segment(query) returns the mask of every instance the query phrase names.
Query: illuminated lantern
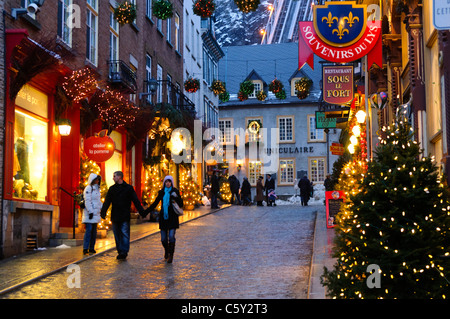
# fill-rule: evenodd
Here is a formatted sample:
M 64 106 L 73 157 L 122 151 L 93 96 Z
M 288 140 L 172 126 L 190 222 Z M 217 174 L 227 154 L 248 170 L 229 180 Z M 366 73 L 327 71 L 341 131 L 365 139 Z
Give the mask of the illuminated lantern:
M 366 114 L 363 110 L 359 110 L 356 114 L 355 117 L 356 115 L 357 122 L 361 124 L 365 122 Z

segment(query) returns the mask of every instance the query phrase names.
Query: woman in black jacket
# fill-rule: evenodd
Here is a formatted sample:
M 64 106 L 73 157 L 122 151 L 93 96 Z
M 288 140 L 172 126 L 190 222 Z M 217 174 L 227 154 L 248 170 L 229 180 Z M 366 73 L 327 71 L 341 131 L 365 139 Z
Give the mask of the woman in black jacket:
M 174 186 L 173 177 L 169 175 L 165 177 L 163 184 L 163 188 L 158 192 L 158 196 L 150 207 L 146 210 L 145 214 L 147 214 L 155 209 L 161 201 L 161 208 L 160 212 L 159 223 L 161 234 L 161 241 L 165 251 L 164 257 L 168 263 L 172 263 L 175 247 L 175 241 L 176 243 L 175 234 L 176 230 L 179 226 L 178 214 L 176 214 L 173 207 L 173 203 L 176 203 L 181 209 L 183 206 L 183 201 L 178 190 Z

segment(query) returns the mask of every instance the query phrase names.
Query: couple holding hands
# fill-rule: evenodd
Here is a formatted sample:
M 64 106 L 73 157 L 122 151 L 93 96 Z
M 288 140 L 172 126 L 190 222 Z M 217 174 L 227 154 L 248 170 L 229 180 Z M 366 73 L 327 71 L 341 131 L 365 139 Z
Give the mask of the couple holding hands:
M 101 177 L 95 174 L 89 175 L 88 184 L 84 191 L 85 205 L 82 222 L 86 224 L 86 232 L 84 238 L 83 253 L 95 253 L 94 249 L 97 229 L 97 223 L 100 222 L 100 218 L 106 218 L 106 212 L 112 204 L 111 217 L 112 227 L 118 253 L 117 259 L 121 260 L 125 260 L 128 254 L 130 245 L 130 218 L 131 203 L 132 201 L 141 216 L 145 217 L 161 203 L 161 208 L 159 222 L 159 226 L 161 233 L 161 241 L 165 251 L 164 257 L 168 263 L 172 263 L 176 240 L 175 235 L 176 230 L 179 226 L 178 216 L 173 207 L 174 202 L 181 208 L 183 207 L 183 201 L 178 190 L 174 186 L 173 178 L 169 175 L 164 178 L 163 184 L 163 188 L 159 191 L 156 199 L 148 208 L 144 209 L 141 204 L 133 187 L 123 180 L 123 172 L 117 170 L 113 175 L 114 184 L 109 189 L 103 204 L 101 203 L 100 186 Z

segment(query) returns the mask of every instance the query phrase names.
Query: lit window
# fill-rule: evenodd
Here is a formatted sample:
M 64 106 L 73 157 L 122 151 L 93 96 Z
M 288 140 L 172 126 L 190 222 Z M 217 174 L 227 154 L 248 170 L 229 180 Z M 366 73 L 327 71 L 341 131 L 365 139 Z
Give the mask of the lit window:
M 294 181 L 294 175 L 295 167 L 294 160 L 292 159 L 280 159 L 279 162 L 279 168 L 280 172 L 279 177 L 280 175 L 279 183 L 282 184 L 292 184 Z

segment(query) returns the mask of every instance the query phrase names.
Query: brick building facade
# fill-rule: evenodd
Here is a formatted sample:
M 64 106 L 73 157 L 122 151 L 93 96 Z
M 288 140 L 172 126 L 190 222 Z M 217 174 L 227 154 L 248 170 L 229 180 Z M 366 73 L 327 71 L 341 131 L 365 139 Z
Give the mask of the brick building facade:
M 67 108 L 61 111 L 58 89 L 65 77 L 78 70 L 89 68 L 97 78 L 98 90 L 112 89 L 131 104 L 141 110 L 162 103 L 171 103 L 178 109 L 192 109 L 192 104 L 183 92 L 183 0 L 173 0 L 173 17 L 166 20 L 159 20 L 152 14 L 152 0 L 132 0 L 137 9 L 137 16 L 133 23 L 119 25 L 113 16 L 114 8 L 120 3 L 113 0 L 65 0 L 51 1 L 14 0 L 5 2 L 6 68 L 8 83 L 0 82 L 5 89 L 5 101 L 0 100 L 1 107 L 5 107 L 0 116 L 6 115 L 5 138 L 5 166 L 2 170 L 3 202 L 1 233 L 1 257 L 24 252 L 27 246 L 26 238 L 31 234 L 35 235 L 39 246 L 46 246 L 54 233 L 73 227 L 73 200 L 69 195 L 78 190 L 84 140 L 103 129 L 108 129 L 116 145 L 116 149 L 111 160 L 99 164 L 102 177 L 110 187 L 112 183 L 112 171 L 124 170 L 126 182 L 133 184 L 140 198 L 145 177 L 143 158 L 148 151 L 145 147 L 148 137 L 144 135 L 136 136 L 136 127 L 129 129 L 108 125 L 109 121 L 94 119 L 86 120 L 87 99 L 74 102 Z M 39 51 L 43 59 L 57 59 L 50 68 L 41 70 L 25 81 L 17 94 L 11 97 L 11 93 L 17 84 L 17 77 L 31 75 L 16 66 L 32 61 L 26 53 Z M 61 136 L 57 129 L 58 116 L 69 119 L 73 125 L 69 136 Z M 27 13 L 25 9 L 36 1 L 40 6 L 36 13 Z M 148 84 L 150 79 L 157 79 L 156 92 L 150 92 Z M 42 137 L 30 135 L 31 130 L 39 131 Z M 27 104 L 27 98 L 37 104 Z M 18 142 L 23 144 L 20 150 Z

